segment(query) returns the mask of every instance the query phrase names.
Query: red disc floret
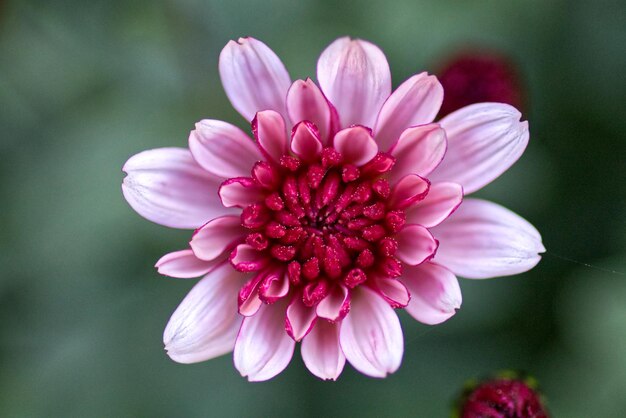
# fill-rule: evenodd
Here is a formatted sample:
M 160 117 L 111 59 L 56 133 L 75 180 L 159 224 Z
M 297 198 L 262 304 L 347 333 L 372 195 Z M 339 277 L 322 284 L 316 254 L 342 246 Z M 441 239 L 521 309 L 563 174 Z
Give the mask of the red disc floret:
M 392 168 L 395 160 L 389 154 L 380 153 L 366 165 L 361 167 L 345 163 L 341 154 L 334 148 L 326 147 L 315 161 L 305 161 L 292 155 L 284 155 L 276 162 L 259 162 L 252 169 L 252 179 L 266 191 L 264 199 L 244 208 L 241 217 L 241 224 L 249 231 L 245 242 L 273 264 L 286 266 L 285 271 L 291 287 L 298 289 L 306 306 L 318 304 L 338 283 L 350 288 L 365 284 L 373 277 L 399 277 L 402 264 L 394 256 L 398 245 L 393 236 L 403 227 L 405 220 L 404 212 L 389 205 L 391 188 L 387 180 L 382 176 Z

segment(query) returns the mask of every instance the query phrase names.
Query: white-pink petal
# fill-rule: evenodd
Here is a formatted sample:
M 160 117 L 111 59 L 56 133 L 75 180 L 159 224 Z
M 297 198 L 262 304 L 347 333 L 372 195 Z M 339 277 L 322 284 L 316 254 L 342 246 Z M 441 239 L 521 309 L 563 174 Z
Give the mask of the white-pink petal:
M 346 316 L 350 308 L 350 294 L 347 288 L 343 284 L 339 284 L 333 288 L 325 298 L 320 301 L 316 308 L 317 317 L 318 316 L 334 322 L 340 320 Z
M 372 160 L 378 152 L 378 148 L 369 130 L 361 126 L 356 126 L 341 130 L 334 136 L 334 146 L 336 150 L 342 154 L 344 162 L 357 166 L 361 166 Z
M 429 191 L 430 185 L 429 181 L 416 174 L 411 174 L 405 176 L 396 183 L 392 189 L 389 201 L 391 206 L 403 209 L 408 207 L 425 198 L 425 197 Z
M 395 278 L 377 277 L 375 281 L 376 291 L 394 308 L 399 308 L 407 306 L 411 297 L 410 293 L 405 285 Z
M 456 210 L 463 200 L 463 190 L 461 186 L 455 183 L 447 182 L 432 184 L 426 197 L 417 204 L 412 206 L 406 210 L 406 222 L 412 224 L 419 224 L 429 228 L 438 225 L 450 216 Z
M 437 124 L 429 124 L 406 129 L 401 135 L 390 154 L 397 159 L 389 175 L 390 181 L 396 181 L 408 174 L 417 174 L 423 177 L 427 177 L 443 160 L 447 145 L 445 131 Z
M 430 76 L 425 72 L 413 76 L 404 82 L 391 94 L 382 107 L 374 129 L 376 140 L 381 150 L 386 150 L 392 147 L 404 130 L 412 126 L 431 123 L 439 111 L 443 100 L 443 88 L 435 76 Z
M 399 320 L 395 312 L 383 298 L 373 291 L 361 286 L 353 292 L 350 312 L 342 322 L 340 332 L 340 343 L 347 360 L 360 372 L 370 376 L 382 378 L 396 371 L 401 363 L 403 352 L 403 335 Z
M 431 325 L 442 323 L 454 315 L 461 306 L 462 302 L 461 290 L 456 276 L 446 268 L 434 263 L 427 262 L 417 266 L 407 266 L 403 269 L 402 280 L 411 293 L 411 299 L 405 310 L 413 317 L 420 322 Z
M 401 261 L 409 265 L 418 265 L 433 257 L 437 249 L 437 242 L 429 230 L 421 225 L 410 224 L 406 226 L 394 236 L 398 244 L 398 248 L 395 256 Z
M 263 303 L 259 296 L 258 290 L 262 282 L 267 276 L 267 272 L 262 272 L 252 278 L 241 287 L 238 296 L 239 313 L 245 317 L 252 316 L 257 313 Z
M 238 244 L 230 255 L 230 262 L 237 271 L 246 272 L 258 271 L 267 265 L 268 259 L 266 255 L 247 244 Z
M 341 349 L 339 342 L 339 324 L 332 324 L 325 320 L 321 320 L 316 322 L 315 326 L 302 342 L 301 349 L 302 358 L 306 366 L 311 373 L 320 378 L 326 380 L 336 380 L 343 370 L 345 363 L 345 357 Z
M 203 120 L 195 124 L 196 129 L 191 132 L 189 139 L 189 148 L 195 160 L 208 172 L 225 179 L 236 177 L 245 177 L 250 175 L 252 166 L 262 158 L 259 148 L 250 137 L 237 127 L 228 123 L 217 120 Z
M 264 199 L 266 192 L 254 179 L 247 177 L 241 177 L 237 178 L 232 178 L 223 182 L 218 191 L 219 196 L 223 205 L 228 208 L 233 207 L 245 208 L 245 207 Z
M 195 285 L 183 300 L 172 315 L 164 331 L 163 339 L 167 353 L 174 361 L 181 363 L 193 363 L 207 360 L 227 353 L 233 350 L 236 338 L 241 322 L 241 317 L 237 312 L 237 293 L 245 277 L 240 273 L 234 271 L 228 263 L 224 263 L 207 275 Z
M 122 189 L 125 198 L 132 208 L 145 218 L 153 222 L 173 228 L 192 229 L 198 228 L 212 218 L 232 212 L 233 211 L 223 207 L 217 195 L 219 184 L 222 180 L 201 168 L 193 158 L 189 150 L 180 148 L 161 148 L 142 152 L 133 156 L 124 164 L 123 171 L 128 175 L 123 179 Z
M 467 195 L 485 186 L 498 177 L 519 159 L 527 146 L 529 137 L 527 121 L 520 121 L 522 115 L 519 111 L 510 105 L 499 103 L 479 103 L 464 107 L 444 117 L 439 123 L 446 131 L 448 142 L 448 150 L 443 161 L 430 177 L 434 181 L 451 181 L 462 185 Z
M 291 142 L 291 149 L 293 153 L 305 161 L 313 161 L 319 156 L 322 150 L 322 144 L 319 138 L 319 134 L 316 127 L 310 122 L 304 121 L 294 125 Z
M 434 261 L 450 269 L 457 275 L 469 278 L 487 278 L 517 274 L 527 271 L 536 265 L 541 258 L 539 254 L 545 251 L 539 232 L 528 222 L 518 215 L 503 207 L 494 203 L 477 199 L 466 199 L 452 216 L 431 231 L 441 244 Z
M 282 116 L 278 113 L 272 110 L 262 111 L 257 113 L 252 122 L 252 130 L 262 152 L 268 158 L 278 163 L 281 156 L 285 155 L 288 151 L 288 140 L 285 122 Z
M 247 377 L 249 381 L 264 381 L 272 378 L 285 369 L 291 360 L 296 342 L 285 333 L 285 304 L 275 304 L 273 305 L 263 305 L 255 315 L 244 319 L 234 347 L 234 362 L 235 366 L 242 376 Z
M 208 273 L 220 264 L 225 260 L 216 260 L 206 261 L 198 258 L 191 249 L 178 251 L 169 253 L 160 258 L 155 265 L 159 273 L 163 275 L 178 278 L 194 278 L 202 276 Z
M 296 341 L 301 341 L 311 330 L 317 317 L 315 312 L 315 308 L 306 306 L 303 302 L 301 295 L 294 297 L 287 309 L 285 327 L 290 336 Z
M 216 258 L 225 251 L 232 247 L 238 242 L 243 241 L 246 233 L 246 229 L 242 227 L 240 217 L 231 215 L 214 219 L 206 224 L 194 233 L 190 245 L 193 251 L 197 257 L 203 260 L 212 260 Z
M 324 50 L 318 61 L 317 68 L 318 81 L 324 94 L 337 109 L 342 127 L 358 124 L 373 127 L 377 116 L 384 102 L 391 93 L 391 77 L 388 63 L 384 54 L 378 47 L 369 42 L 361 40 L 353 40 L 346 37 L 336 40 Z
M 237 42 L 231 41 L 224 47 L 219 58 L 219 72 L 225 92 L 233 106 L 247 121 L 251 121 L 256 113 L 263 110 L 274 110 L 286 116 L 285 98 L 291 83 L 290 77 L 285 67 L 277 55 L 266 45 L 260 41 L 250 37 L 246 38 L 239 38 Z
M 296 80 L 292 85 L 287 94 L 287 106 L 290 119 L 295 123 L 302 121 L 309 121 L 316 125 L 319 132 L 319 137 L 323 144 L 327 144 L 332 131 L 333 117 L 333 112 L 327 100 L 321 91 L 313 81 L 307 78 L 306 80 Z
M 289 281 L 287 276 L 284 270 L 279 267 L 268 272 L 267 276 L 259 286 L 259 295 L 262 300 L 267 303 L 273 303 L 285 296 L 286 296 L 290 288 Z

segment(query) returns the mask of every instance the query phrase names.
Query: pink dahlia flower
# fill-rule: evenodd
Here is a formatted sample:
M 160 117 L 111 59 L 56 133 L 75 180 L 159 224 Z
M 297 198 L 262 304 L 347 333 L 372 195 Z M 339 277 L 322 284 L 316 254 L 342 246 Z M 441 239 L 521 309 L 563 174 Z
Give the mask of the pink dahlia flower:
M 525 220 L 495 203 L 462 197 L 490 183 L 518 159 L 528 142 L 527 122 L 520 122 L 520 113 L 508 104 L 482 103 L 464 108 L 433 124 L 442 102 L 443 90 L 436 78 L 423 73 L 412 76 L 392 93 L 389 65 L 382 51 L 370 42 L 341 38 L 330 44 L 317 61 L 318 85 L 310 79 L 293 81 L 274 52 L 257 39 L 245 38 L 229 42 L 220 55 L 219 69 L 225 90 L 234 108 L 251 124 L 254 140 L 236 126 L 218 120 L 202 120 L 190 134 L 188 147 L 147 150 L 130 158 L 124 166 L 123 196 L 141 216 L 167 227 L 195 229 L 189 248 L 164 255 L 155 265 L 161 274 L 181 278 L 203 277 L 179 305 L 165 329 L 164 342 L 168 355 L 177 362 L 192 364 L 234 351 L 234 366 L 251 381 L 267 380 L 279 374 L 290 362 L 297 341 L 306 367 L 321 379 L 337 379 L 347 361 L 364 374 L 380 378 L 398 369 L 403 355 L 403 335 L 395 309 L 402 308 L 421 323 L 438 324 L 450 318 L 461 305 L 461 294 L 456 275 L 474 279 L 522 273 L 537 264 L 544 249 L 538 231 Z

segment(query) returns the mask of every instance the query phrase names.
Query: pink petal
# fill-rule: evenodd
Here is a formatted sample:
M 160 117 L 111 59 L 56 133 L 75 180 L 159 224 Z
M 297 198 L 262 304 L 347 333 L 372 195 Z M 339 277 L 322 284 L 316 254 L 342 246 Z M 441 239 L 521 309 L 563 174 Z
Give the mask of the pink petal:
M 317 305 L 316 310 L 317 316 L 327 319 L 333 322 L 343 319 L 348 313 L 350 309 L 350 294 L 347 288 L 344 285 L 340 284 L 333 288 L 329 294 Z
M 463 200 L 463 190 L 461 186 L 455 183 L 437 183 L 431 185 L 429 192 L 422 201 L 406 210 L 406 222 L 409 223 L 422 225 L 428 228 L 434 227 L 442 222 L 447 218 L 456 210 Z
M 233 247 L 238 241 L 242 241 L 245 236 L 246 231 L 241 225 L 240 217 L 231 215 L 214 219 L 195 232 L 190 243 L 191 248 L 197 257 L 203 260 L 213 260 L 228 249 Z
M 198 228 L 211 219 L 232 212 L 223 207 L 217 195 L 220 179 L 204 170 L 197 164 L 188 150 L 180 148 L 161 148 L 142 152 L 130 158 L 122 168 L 127 175 L 123 181 L 122 189 L 125 198 L 132 208 L 145 218 L 153 222 L 173 228 L 192 229 Z
M 347 359 L 357 370 L 369 376 L 381 378 L 396 371 L 401 363 L 403 352 L 403 335 L 398 317 L 386 301 L 373 291 L 361 285 L 353 293 L 351 311 L 341 323 L 340 338 L 341 348 Z
M 231 264 L 239 271 L 246 272 L 258 271 L 267 265 L 268 261 L 267 255 L 263 252 L 258 251 L 249 245 L 247 244 L 240 244 L 235 248 L 231 254 L 230 259 Z
M 252 176 L 263 188 L 268 189 L 274 190 L 278 186 L 281 181 L 280 170 L 279 172 L 278 168 L 269 163 L 265 161 L 260 161 L 255 164 L 252 170 Z
M 241 287 L 238 294 L 238 310 L 240 314 L 247 317 L 255 315 L 263 304 L 262 300 L 260 299 L 258 290 L 263 280 L 267 278 L 269 273 L 265 271 L 256 275 Z
M 195 285 L 183 300 L 171 317 L 164 331 L 163 339 L 167 353 L 174 361 L 181 363 L 193 363 L 210 359 L 230 352 L 233 348 L 241 322 L 241 316 L 237 314 L 237 293 L 242 282 L 244 276 L 231 268 L 228 263 L 224 263 L 206 276 Z
M 518 215 L 503 207 L 494 203 L 476 199 L 466 199 L 452 216 L 432 231 L 439 241 L 440 245 L 435 260 L 458 275 L 469 278 L 487 278 L 517 274 L 527 271 L 536 265 L 541 257 L 537 254 L 545 251 L 540 234 L 532 225 Z
M 398 243 L 398 248 L 396 253 L 396 257 L 403 262 L 409 265 L 418 265 L 433 257 L 437 249 L 438 244 L 428 229 L 420 225 L 411 225 L 405 225 L 400 232 L 396 234 L 395 238 Z
M 440 265 L 428 262 L 417 266 L 407 266 L 403 271 L 402 280 L 411 293 L 411 300 L 405 309 L 409 314 L 422 323 L 433 325 L 441 323 L 452 317 L 461 306 L 462 300 L 461 290 L 456 275 Z
M 441 106 L 443 99 L 443 88 L 436 78 L 424 72 L 413 76 L 401 84 L 384 103 L 378 117 L 374 131 L 380 149 L 387 150 L 397 141 L 403 131 L 411 126 L 427 124 L 433 121 Z
M 287 95 L 287 106 L 290 118 L 295 123 L 306 120 L 312 122 L 319 129 L 319 137 L 323 144 L 327 144 L 332 131 L 333 117 L 333 112 L 329 103 L 315 83 L 311 80 L 307 78 L 305 81 L 301 80 L 296 80 L 292 85 Z
M 254 289 L 253 293 L 249 294 L 247 299 L 241 303 L 238 310 L 239 314 L 245 317 L 249 317 L 254 316 L 263 305 L 263 301 L 259 298 L 258 289 Z
M 378 152 L 378 148 L 369 130 L 361 126 L 356 126 L 341 130 L 334 136 L 334 146 L 336 150 L 342 154 L 345 163 L 361 166 L 372 160 Z
M 394 278 L 389 278 L 379 277 L 375 279 L 375 291 L 377 291 L 382 298 L 394 308 L 406 307 L 411 298 L 410 293 L 403 283 Z
M 274 110 L 286 116 L 285 100 L 287 92 L 291 84 L 291 79 L 283 64 L 275 53 L 265 44 L 253 38 L 240 38 L 237 42 L 231 41 L 224 47 L 219 58 L 219 71 L 224 89 L 233 106 L 247 121 L 251 121 L 255 114 L 262 110 Z
M 395 157 L 396 161 L 394 166 L 390 173 L 390 180 L 396 181 L 408 174 L 417 174 L 423 177 L 428 176 L 440 163 L 444 157 L 447 145 L 446 142 L 445 131 L 437 124 L 429 124 L 406 129 L 401 135 L 397 143 L 390 154 Z
M 306 161 L 313 161 L 319 156 L 322 150 L 322 144 L 320 141 L 317 129 L 311 122 L 303 121 L 295 125 L 293 129 L 291 144 L 291 149 L 294 154 Z
M 245 177 L 227 179 L 220 187 L 218 193 L 224 207 L 235 207 L 243 208 L 252 204 L 263 200 L 266 194 L 264 190 L 254 179 Z
M 300 341 L 311 331 L 316 319 L 315 308 L 306 306 L 303 302 L 302 296 L 300 295 L 293 298 L 287 309 L 285 327 L 288 334 L 296 341 Z
M 396 183 L 392 190 L 389 202 L 392 207 L 403 208 L 408 207 L 425 198 L 429 191 L 430 185 L 429 181 L 416 174 L 411 174 L 404 177 Z
M 257 113 L 252 122 L 252 127 L 253 133 L 264 155 L 268 158 L 278 162 L 282 156 L 288 153 L 288 141 L 285 123 L 283 117 L 278 113 L 272 110 L 262 111 Z
M 526 148 L 529 138 L 528 125 L 526 121 L 520 123 L 521 113 L 510 105 L 499 103 L 479 103 L 462 108 L 448 115 L 439 122 L 446 131 L 448 140 L 448 150 L 442 163 L 431 176 L 431 180 L 442 181 L 451 181 L 462 185 L 466 194 L 471 193 L 485 186 L 499 176 L 518 160 Z
M 191 249 L 187 249 L 166 254 L 158 260 L 155 266 L 160 274 L 167 276 L 179 278 L 194 278 L 202 276 L 211 271 L 225 260 L 217 260 L 207 261 L 197 258 Z
M 283 268 L 276 268 L 271 271 L 259 286 L 259 295 L 262 301 L 266 303 L 273 303 L 286 296 L 290 288 L 289 281 L 285 271 Z
M 313 329 L 302 342 L 301 349 L 302 358 L 306 366 L 311 373 L 320 378 L 326 380 L 336 380 L 343 370 L 345 363 L 345 357 L 341 349 L 339 342 L 339 324 L 332 324 L 327 321 L 322 320 L 317 322 Z
M 358 124 L 373 127 L 377 116 L 383 103 L 391 93 L 391 77 L 389 67 L 384 54 L 378 47 L 369 42 L 361 40 L 353 40 L 345 37 L 336 40 L 324 50 L 318 61 L 317 68 L 318 80 L 322 90 L 326 96 L 338 111 L 342 127 Z
M 263 305 L 255 315 L 244 319 L 234 347 L 234 365 L 243 377 L 247 376 L 249 381 L 264 381 L 270 379 L 278 374 L 286 368 L 292 357 L 295 345 L 295 341 L 288 336 L 284 329 L 285 313 L 285 305 Z
M 250 176 L 251 169 L 256 162 L 262 159 L 259 149 L 253 141 L 240 129 L 228 123 L 216 120 L 203 120 L 195 124 L 196 129 L 191 132 L 189 139 L 189 148 L 195 160 L 206 170 L 215 175 L 226 179 L 236 177 Z

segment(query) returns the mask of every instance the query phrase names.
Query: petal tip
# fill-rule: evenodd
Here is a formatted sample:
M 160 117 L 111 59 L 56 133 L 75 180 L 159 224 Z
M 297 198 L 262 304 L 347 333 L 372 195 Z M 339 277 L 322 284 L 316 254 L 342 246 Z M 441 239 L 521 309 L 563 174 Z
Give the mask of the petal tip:
M 540 241 L 538 245 L 538 253 L 540 254 L 548 252 L 544 244 Z

